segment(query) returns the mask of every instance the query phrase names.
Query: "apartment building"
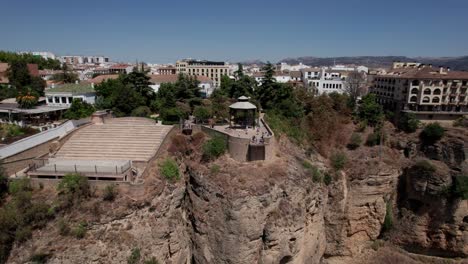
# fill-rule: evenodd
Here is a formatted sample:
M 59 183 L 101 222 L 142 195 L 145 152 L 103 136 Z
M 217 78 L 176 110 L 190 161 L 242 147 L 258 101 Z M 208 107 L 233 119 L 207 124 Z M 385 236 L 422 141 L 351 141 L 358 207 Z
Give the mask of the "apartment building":
M 304 86 L 310 88 L 316 94 L 327 94 L 335 92 L 340 93 L 345 93 L 345 81 L 347 74 L 339 71 L 323 68 L 306 68 L 301 70 L 302 74 L 302 81 L 304 82 Z
M 161 67 L 157 69 L 157 73 L 161 75 L 172 75 L 177 74 L 177 69 L 175 67 L 171 66 L 167 66 L 165 67 Z
M 396 63 L 395 67 L 384 73 L 377 75 L 373 78 L 373 82 L 370 88 L 370 92 L 376 95 L 378 102 L 387 109 L 396 112 L 394 113 L 406 112 L 415 114 L 421 121 L 449 121 L 454 120 L 461 116 L 468 114 L 467 100 L 468 80 L 468 72 L 462 71 L 452 71 L 448 68 L 441 67 L 437 68 L 427 65 L 415 63 Z
M 219 87 L 221 83 L 221 77 L 224 75 L 228 75 L 230 74 L 229 70 L 229 66 L 226 62 L 221 62 L 210 61 L 202 60 L 204 61 L 187 59 L 188 60 L 181 60 L 176 62 L 176 72 L 179 73 L 187 74 L 191 76 L 206 76 L 212 80 L 215 87 Z
M 70 65 L 83 64 L 101 64 L 110 62 L 110 60 L 108 57 L 100 56 L 62 56 L 58 59 L 63 63 L 65 63 Z

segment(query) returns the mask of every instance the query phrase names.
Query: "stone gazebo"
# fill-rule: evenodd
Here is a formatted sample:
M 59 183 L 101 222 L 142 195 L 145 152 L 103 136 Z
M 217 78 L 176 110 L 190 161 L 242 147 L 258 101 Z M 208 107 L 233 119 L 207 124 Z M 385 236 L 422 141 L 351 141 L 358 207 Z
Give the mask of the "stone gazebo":
M 239 97 L 237 102 L 229 106 L 229 124 L 230 128 L 240 128 L 244 129 L 249 128 L 254 128 L 255 124 L 257 107 L 253 104 L 249 102 L 249 98 L 245 96 Z

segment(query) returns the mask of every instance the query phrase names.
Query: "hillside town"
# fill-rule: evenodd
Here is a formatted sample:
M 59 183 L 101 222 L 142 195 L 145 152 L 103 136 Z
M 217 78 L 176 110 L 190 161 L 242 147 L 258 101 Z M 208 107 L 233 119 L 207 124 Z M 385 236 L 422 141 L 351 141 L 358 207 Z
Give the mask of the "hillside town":
M 408 259 L 408 254 L 394 247 L 413 245 L 418 250 L 435 250 L 459 258 L 468 256 L 466 239 L 468 186 L 466 160 L 468 116 L 468 71 L 413 61 L 396 61 L 381 67 L 353 64 L 313 65 L 263 62 L 243 63 L 197 59 L 181 59 L 172 63 L 116 62 L 105 56 L 58 56 L 51 52 L 16 52 L 0 51 L 0 119 L 1 145 L 0 205 L 4 195 L 7 206 L 0 209 L 0 263 L 8 263 L 8 259 L 23 261 L 42 259 L 63 263 L 96 263 L 92 259 L 105 259 L 104 263 L 139 263 L 142 251 L 148 258 L 144 263 L 198 263 L 253 263 L 260 258 L 267 263 L 348 263 L 353 256 L 377 259 L 380 264 L 383 258 Z M 220 239 L 203 221 L 214 223 L 238 221 L 226 210 L 255 225 L 256 238 L 237 224 L 221 224 L 222 232 L 235 232 L 235 241 L 255 241 L 257 247 L 268 248 L 259 255 L 249 251 L 249 246 L 237 245 L 244 253 L 228 250 L 229 260 L 241 256 L 246 259 L 239 262 L 225 262 L 219 243 L 205 241 L 201 233 Z M 123 243 L 124 251 L 112 241 L 102 242 L 97 234 L 108 234 L 116 227 L 120 237 L 130 233 L 136 245 Z M 83 255 L 67 241 L 60 251 L 52 239 L 80 241 L 89 255 Z M 284 226 L 263 226 L 264 222 L 279 218 L 300 225 L 292 231 Z M 364 228 L 368 233 L 365 237 L 339 234 L 336 228 Z M 424 212 L 426 220 L 438 218 L 444 208 L 452 208 L 436 226 L 421 220 L 417 212 Z M 210 246 L 211 253 L 201 253 L 187 245 Z M 285 254 L 277 241 L 298 247 Z M 21 222 L 10 222 L 7 213 L 27 218 Z M 360 243 L 367 255 L 355 252 L 354 243 Z M 431 210 L 435 197 L 444 205 Z M 104 245 L 96 251 L 92 246 L 96 240 Z M 52 237 L 45 237 L 40 230 L 54 233 Z M 324 262 L 326 252 L 346 262 L 330 257 Z M 178 238 L 172 243 L 165 231 Z M 31 199 L 33 192 L 38 201 L 47 201 L 42 204 Z M 234 202 L 224 202 L 224 196 L 229 196 Z M 408 228 L 420 224 L 424 230 Z M 190 232 L 192 241 L 187 239 L 184 232 Z M 422 263 L 433 258 L 421 256 Z M 225 204 L 241 208 L 228 209 Z M 402 240 L 401 233 L 410 234 Z M 432 243 L 420 243 L 423 238 Z M 24 250 L 34 252 L 26 256 Z M 339 253 L 346 249 L 353 253 Z

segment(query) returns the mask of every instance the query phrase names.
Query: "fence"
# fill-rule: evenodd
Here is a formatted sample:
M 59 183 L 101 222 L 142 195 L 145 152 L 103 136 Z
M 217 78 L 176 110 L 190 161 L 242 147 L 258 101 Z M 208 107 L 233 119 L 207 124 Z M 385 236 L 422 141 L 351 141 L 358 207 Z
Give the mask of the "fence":
M 56 160 L 36 159 L 33 164 L 29 166 L 29 172 L 34 172 L 42 174 L 45 173 L 64 174 L 69 173 L 92 174 L 96 174 L 115 175 L 122 174 L 128 171 L 132 166 L 131 161 L 100 161 L 88 160 L 90 161 L 82 160 Z
M 89 119 L 83 119 L 79 120 L 70 120 L 55 128 L 50 129 L 31 136 L 20 140 L 6 146 L 0 149 L 0 159 L 4 159 L 17 154 L 31 148 L 49 141 L 55 138 L 60 138 L 66 135 L 73 130 L 82 125 L 89 123 Z

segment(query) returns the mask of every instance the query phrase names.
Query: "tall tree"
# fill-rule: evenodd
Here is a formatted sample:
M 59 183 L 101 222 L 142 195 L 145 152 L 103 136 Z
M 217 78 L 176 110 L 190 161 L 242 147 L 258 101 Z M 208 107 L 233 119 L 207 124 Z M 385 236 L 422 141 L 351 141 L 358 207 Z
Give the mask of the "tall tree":
M 257 87 L 256 91 L 256 95 L 257 99 L 263 108 L 266 109 L 271 108 L 272 103 L 274 96 L 274 90 L 276 82 L 273 76 L 274 76 L 274 70 L 273 65 L 269 62 L 268 62 L 263 69 L 264 73 L 264 76 L 261 82 L 261 85 Z
M 351 102 L 355 103 L 358 97 L 362 95 L 364 92 L 366 81 L 363 73 L 361 73 L 357 71 L 354 71 L 350 73 L 346 79 L 345 86 L 346 93 L 350 96 Z
M 26 62 L 22 61 L 15 61 L 11 62 L 7 73 L 9 80 L 10 84 L 15 87 L 19 91 L 20 91 L 31 83 L 31 78 Z
M 238 63 L 238 68 L 236 72 L 235 70 L 234 76 L 237 78 L 235 79 L 239 79 L 243 77 L 244 75 L 243 69 L 243 65 L 240 63 Z

